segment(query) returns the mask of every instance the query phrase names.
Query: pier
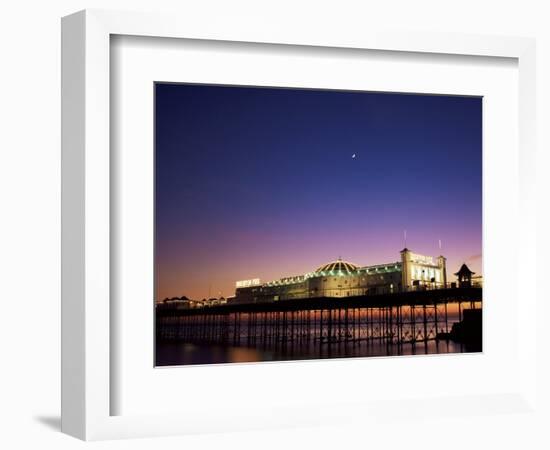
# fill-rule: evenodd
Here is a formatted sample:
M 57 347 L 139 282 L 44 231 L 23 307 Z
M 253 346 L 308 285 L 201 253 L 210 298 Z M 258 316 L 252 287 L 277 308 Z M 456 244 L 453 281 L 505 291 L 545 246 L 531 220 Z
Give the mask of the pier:
M 219 305 L 210 307 L 182 309 L 158 306 L 156 312 L 156 335 L 158 340 L 175 340 L 192 343 L 274 348 L 291 345 L 326 346 L 332 344 L 368 345 L 375 342 L 398 346 L 408 344 L 426 343 L 448 335 L 451 330 L 451 316 L 455 323 L 462 320 L 464 309 L 482 309 L 482 288 L 455 288 L 418 291 L 380 295 L 370 295 L 340 298 L 308 298 L 260 303 Z

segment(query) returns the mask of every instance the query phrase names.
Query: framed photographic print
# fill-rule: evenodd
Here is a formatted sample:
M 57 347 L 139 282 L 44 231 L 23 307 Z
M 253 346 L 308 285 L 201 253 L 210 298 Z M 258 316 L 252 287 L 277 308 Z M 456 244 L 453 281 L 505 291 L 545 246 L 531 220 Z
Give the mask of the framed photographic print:
M 176 365 L 465 352 L 482 351 L 482 97 L 236 86 L 159 83 L 155 85 L 155 210 L 156 328 L 155 361 L 158 366 Z
M 398 33 L 375 30 L 363 33 L 316 33 L 295 29 L 281 30 L 253 22 L 237 30 L 228 23 L 214 30 L 190 19 L 146 14 L 87 11 L 63 18 L 63 431 L 86 440 L 337 423 L 378 424 L 369 428 L 373 441 L 412 409 L 441 420 L 437 433 L 444 437 L 456 416 L 468 419 L 473 409 L 489 417 L 504 411 L 529 415 L 536 395 L 536 355 L 523 344 L 537 338 L 527 311 L 536 304 L 535 285 L 518 285 L 534 267 L 518 263 L 533 256 L 535 246 L 532 190 L 534 106 L 534 43 L 531 39 L 443 34 Z

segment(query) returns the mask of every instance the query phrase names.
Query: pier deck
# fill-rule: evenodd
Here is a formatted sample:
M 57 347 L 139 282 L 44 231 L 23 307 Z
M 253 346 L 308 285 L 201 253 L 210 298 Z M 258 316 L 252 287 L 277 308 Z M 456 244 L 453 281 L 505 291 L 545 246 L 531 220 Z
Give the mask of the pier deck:
M 157 308 L 157 316 L 170 316 L 201 315 L 205 314 L 209 315 L 244 312 L 271 312 L 324 310 L 385 307 L 433 305 L 448 303 L 477 302 L 482 301 L 482 288 L 473 288 L 455 288 L 406 292 L 400 293 L 346 297 L 341 298 L 329 297 L 320 297 L 284 300 L 260 303 L 227 304 L 193 309 Z

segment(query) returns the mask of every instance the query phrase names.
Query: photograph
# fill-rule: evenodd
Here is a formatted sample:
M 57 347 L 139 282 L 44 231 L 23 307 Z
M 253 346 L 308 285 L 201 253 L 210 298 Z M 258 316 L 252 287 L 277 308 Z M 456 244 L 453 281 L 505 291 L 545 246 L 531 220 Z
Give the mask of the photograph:
M 483 97 L 473 96 L 282 87 L 155 82 L 154 87 L 154 179 L 155 367 L 171 366 L 459 353 L 482 352 L 482 299 Z

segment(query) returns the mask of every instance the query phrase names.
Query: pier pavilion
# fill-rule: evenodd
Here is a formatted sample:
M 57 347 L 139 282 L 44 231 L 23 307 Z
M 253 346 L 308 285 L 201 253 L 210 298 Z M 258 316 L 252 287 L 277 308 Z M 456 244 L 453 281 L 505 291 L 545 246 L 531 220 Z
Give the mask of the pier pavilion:
M 400 260 L 390 263 L 366 266 L 362 266 L 340 259 L 324 264 L 313 271 L 305 274 L 281 278 L 276 280 L 263 283 L 258 279 L 245 280 L 237 282 L 235 296 L 231 299 L 231 303 L 259 303 L 283 300 L 326 297 L 339 298 L 354 296 L 375 295 L 443 288 L 447 287 L 446 260 L 444 256 L 433 257 L 414 253 L 405 247 L 400 253 Z

